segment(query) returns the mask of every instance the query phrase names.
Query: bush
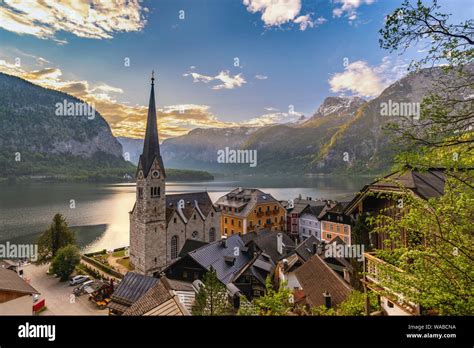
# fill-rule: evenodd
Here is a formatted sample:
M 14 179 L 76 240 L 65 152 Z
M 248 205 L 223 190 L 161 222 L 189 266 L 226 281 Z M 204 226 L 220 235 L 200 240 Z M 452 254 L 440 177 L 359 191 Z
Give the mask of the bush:
M 58 251 L 52 262 L 51 267 L 52 272 L 58 275 L 62 281 L 67 280 L 72 273 L 80 262 L 81 257 L 79 251 L 77 247 L 73 245 L 68 245 L 58 250 Z

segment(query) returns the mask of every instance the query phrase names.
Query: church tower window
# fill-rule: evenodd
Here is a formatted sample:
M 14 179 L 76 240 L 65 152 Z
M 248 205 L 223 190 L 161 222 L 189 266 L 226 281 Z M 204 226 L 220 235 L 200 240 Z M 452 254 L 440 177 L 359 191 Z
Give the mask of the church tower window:
M 160 195 L 160 187 L 151 187 L 151 197 L 159 197 Z

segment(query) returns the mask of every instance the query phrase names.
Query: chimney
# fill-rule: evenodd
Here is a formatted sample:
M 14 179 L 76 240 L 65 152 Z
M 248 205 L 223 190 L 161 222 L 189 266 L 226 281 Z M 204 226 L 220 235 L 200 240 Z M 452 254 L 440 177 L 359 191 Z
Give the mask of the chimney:
M 346 267 L 344 268 L 343 269 L 343 277 L 346 282 L 350 283 L 350 273 L 347 267 Z
M 284 271 L 288 270 L 288 261 L 287 259 L 283 259 L 282 264 L 283 262 L 283 269 Z
M 225 235 L 224 234 L 221 238 L 221 243 L 224 248 L 227 248 L 227 236 Z
M 282 233 L 278 233 L 277 236 L 277 250 L 280 255 L 284 254 L 283 253 L 283 237 Z
M 323 295 L 325 303 L 325 307 L 329 309 L 330 307 L 331 309 L 331 297 L 330 293 L 326 291 L 326 292 L 323 293 Z
M 313 255 L 317 254 L 318 252 L 318 243 L 314 242 L 313 241 L 312 247 L 312 251 Z
M 316 253 L 319 255 L 321 255 L 323 251 L 324 246 L 323 243 L 321 243 L 317 245 L 316 249 Z M 314 247 L 314 244 L 313 245 Z

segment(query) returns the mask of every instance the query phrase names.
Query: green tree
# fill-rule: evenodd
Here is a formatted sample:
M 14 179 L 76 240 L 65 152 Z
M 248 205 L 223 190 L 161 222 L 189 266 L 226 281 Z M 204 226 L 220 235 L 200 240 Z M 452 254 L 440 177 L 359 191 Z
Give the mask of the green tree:
M 59 249 L 63 247 L 71 244 L 75 244 L 75 239 L 74 234 L 68 227 L 66 220 L 62 215 L 58 213 L 53 217 L 53 221 L 49 229 L 40 236 L 38 240 L 38 263 L 43 263 L 48 262 L 53 259 L 56 255 Z
M 353 290 L 346 299 L 342 302 L 335 308 L 334 307 L 328 308 L 324 306 L 319 306 L 311 308 L 311 315 L 320 316 L 365 316 L 365 309 L 366 295 L 362 292 L 355 290 Z M 370 303 L 372 310 L 381 310 L 377 300 L 377 296 L 373 293 L 368 293 Z
M 393 217 L 383 212 L 371 219 L 374 233 L 383 233 L 390 236 L 386 243 L 392 245 L 392 250 L 378 251 L 377 256 L 389 263 L 378 267 L 377 276 L 383 286 L 402 296 L 404 300 L 419 304 L 424 308 L 434 310 L 443 315 L 474 315 L 474 238 L 473 234 L 474 216 L 474 189 L 459 180 L 447 178 L 444 195 L 427 201 L 415 197 L 406 191 L 403 197 L 403 213 Z M 406 246 L 401 241 L 401 235 L 405 235 L 409 242 Z
M 231 308 L 228 300 L 228 296 L 226 288 L 218 279 L 215 271 L 212 267 L 210 271 L 205 274 L 203 278 L 203 283 L 196 296 L 194 305 L 192 309 L 192 314 L 198 316 L 219 316 L 231 314 Z
M 58 275 L 61 280 L 67 280 L 74 270 L 77 265 L 79 264 L 81 256 L 79 251 L 77 247 L 73 245 L 68 245 L 63 247 L 58 250 L 56 256 L 52 259 L 51 269 L 53 273 Z
M 428 6 L 425 1 L 417 1 L 415 5 L 405 0 L 402 5 L 387 17 L 384 28 L 380 30 L 380 46 L 391 51 L 405 50 L 416 45 L 423 45 L 427 50 L 426 56 L 417 61 L 411 61 L 410 70 L 417 70 L 426 66 L 443 65 L 443 68 L 434 74 L 435 82 L 427 91 L 426 97 L 422 100 L 420 118 L 401 117 L 386 128 L 395 136 L 394 140 L 412 151 L 401 153 L 397 162 L 415 167 L 443 166 L 449 168 L 457 168 L 469 165 L 466 160 L 472 165 L 474 141 L 474 72 L 473 62 L 474 54 L 474 19 L 455 24 L 449 23 L 450 15 L 440 12 L 440 7 L 435 0 Z
M 271 281 L 270 277 L 267 277 L 266 282 L 266 288 L 265 295 L 255 299 L 250 303 L 246 298 L 241 303 L 241 307 L 239 310 L 238 315 L 255 315 L 278 316 L 291 315 L 294 308 L 294 299 L 292 290 L 286 287 L 286 283 L 284 282 L 279 286 L 278 290 L 275 290 Z

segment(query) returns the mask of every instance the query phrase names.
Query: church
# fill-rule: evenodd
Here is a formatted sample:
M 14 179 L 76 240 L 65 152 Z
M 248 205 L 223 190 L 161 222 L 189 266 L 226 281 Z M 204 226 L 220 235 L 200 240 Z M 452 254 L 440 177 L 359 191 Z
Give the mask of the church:
M 152 74 L 151 83 L 151 90 L 143 150 L 138 163 L 136 174 L 136 201 L 130 214 L 130 263 L 136 272 L 146 275 L 155 275 L 168 265 L 176 260 L 181 249 L 187 239 L 210 243 L 221 237 L 220 224 L 220 212 L 213 204 L 207 192 L 201 192 L 166 195 L 166 172 L 160 152 L 154 90 L 154 78 Z

